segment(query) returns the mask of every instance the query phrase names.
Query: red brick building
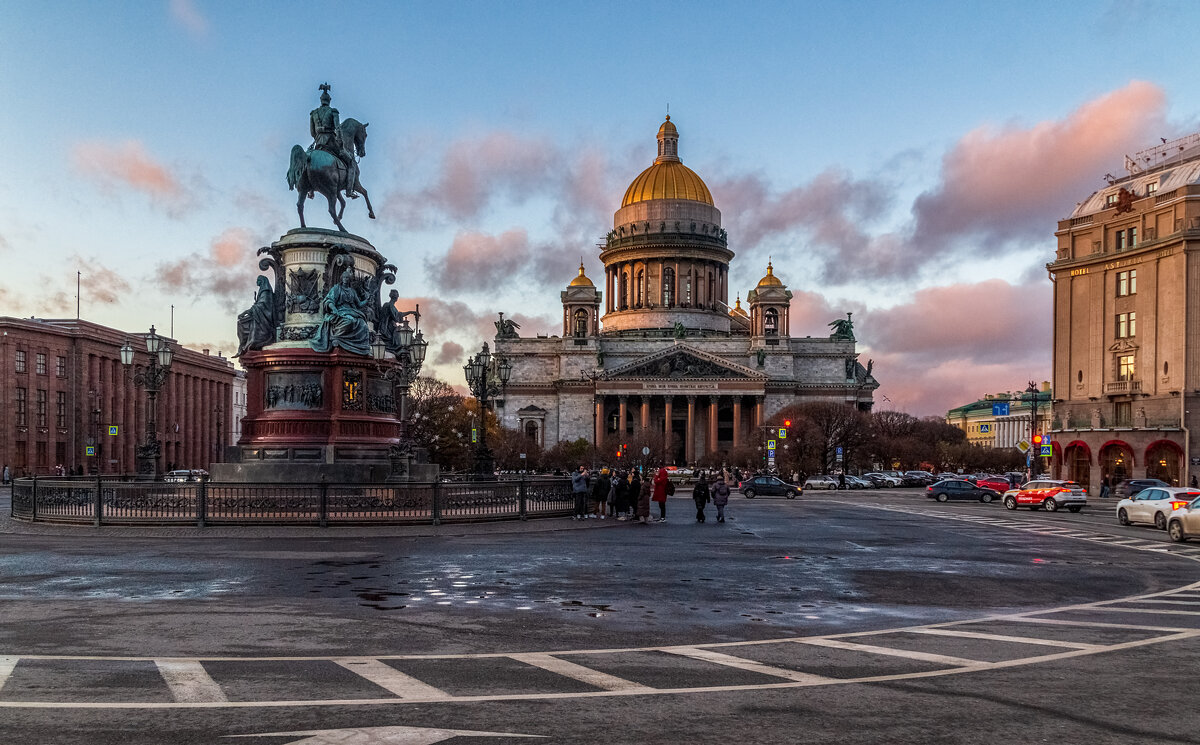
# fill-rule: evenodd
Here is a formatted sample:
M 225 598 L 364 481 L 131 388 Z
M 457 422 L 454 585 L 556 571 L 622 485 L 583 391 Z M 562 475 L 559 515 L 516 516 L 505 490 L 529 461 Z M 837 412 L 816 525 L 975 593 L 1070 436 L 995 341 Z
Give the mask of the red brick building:
M 120 361 L 119 348 L 129 340 L 136 350 L 135 366 L 146 362 L 145 332 L 129 333 L 85 321 L 0 317 L 0 432 L 0 465 L 7 464 L 14 475 L 51 474 L 59 464 L 70 472 L 131 473 L 135 470 L 135 446 L 146 437 L 146 392 L 135 386 Z M 186 349 L 169 339 L 176 352 L 167 382 L 158 397 L 158 431 L 163 453 L 159 468 L 205 468 L 220 457 L 219 449 L 231 443 L 233 366 L 226 358 Z M 94 447 L 94 455 L 88 455 L 87 447 Z

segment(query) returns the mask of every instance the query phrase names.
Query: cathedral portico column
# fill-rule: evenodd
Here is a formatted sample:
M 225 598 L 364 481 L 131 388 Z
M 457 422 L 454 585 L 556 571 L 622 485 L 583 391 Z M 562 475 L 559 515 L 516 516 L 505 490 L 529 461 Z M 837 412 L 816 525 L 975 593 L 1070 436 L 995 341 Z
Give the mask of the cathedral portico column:
M 742 437 L 742 423 L 741 400 L 741 396 L 735 396 L 733 400 L 733 447 L 736 448 L 740 446 Z
M 602 443 L 602 436 L 604 425 L 604 406 L 605 396 L 598 395 L 594 397 L 595 414 L 594 423 L 595 421 L 594 434 L 594 447 L 599 448 Z
M 668 395 L 664 399 L 664 450 L 668 458 L 672 452 L 672 409 L 673 397 Z
M 641 398 L 641 420 L 640 425 L 643 436 L 648 432 L 650 424 L 650 413 L 651 397 L 644 394 Z
M 759 396 L 755 398 L 754 411 L 754 425 L 757 429 L 763 427 L 764 405 L 764 397 Z
M 687 396 L 687 415 L 686 424 L 685 457 L 688 465 L 695 463 L 695 428 L 694 430 L 696 396 Z
M 626 436 L 626 423 L 628 396 L 622 395 L 618 397 L 619 401 L 619 411 L 618 426 L 617 430 L 620 437 L 623 438 Z
M 711 395 L 709 399 L 708 433 L 706 439 L 706 452 L 711 453 L 717 453 L 718 427 L 718 409 L 720 400 L 719 396 Z

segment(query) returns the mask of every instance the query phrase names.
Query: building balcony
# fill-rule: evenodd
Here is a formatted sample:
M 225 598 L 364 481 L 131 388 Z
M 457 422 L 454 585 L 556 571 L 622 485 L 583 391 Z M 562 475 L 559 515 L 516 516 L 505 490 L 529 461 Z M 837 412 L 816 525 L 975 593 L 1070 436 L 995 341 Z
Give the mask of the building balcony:
M 1104 395 L 1120 395 L 1140 393 L 1142 392 L 1141 380 L 1123 380 L 1119 381 L 1108 382 L 1104 384 Z

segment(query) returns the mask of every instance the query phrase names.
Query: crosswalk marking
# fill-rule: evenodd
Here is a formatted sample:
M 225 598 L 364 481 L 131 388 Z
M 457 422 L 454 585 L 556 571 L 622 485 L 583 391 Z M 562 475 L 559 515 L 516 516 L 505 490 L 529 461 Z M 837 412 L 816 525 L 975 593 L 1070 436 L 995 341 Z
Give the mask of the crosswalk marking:
M 691 658 L 799 682 L 818 684 L 826 684 L 833 681 L 830 678 L 772 666 L 754 661 L 705 649 L 690 647 L 669 648 L 662 651 Z
M 1004 619 L 1006 620 L 1021 623 L 1068 626 L 1073 627 L 1090 627 L 1142 631 L 1164 633 L 1175 633 L 1189 631 L 1185 628 L 1141 625 L 1137 624 L 1123 624 L 1104 622 L 1069 619 L 1055 619 L 1032 615 L 1030 616 L 1015 616 Z
M 1131 613 L 1154 614 L 1189 615 L 1200 615 L 1200 611 L 1166 609 L 1148 608 L 1131 608 L 1112 605 L 1106 605 L 1102 606 L 1096 606 L 1095 610 Z
M 912 629 L 912 633 L 977 639 L 1067 648 L 1074 649 L 1101 649 L 1102 645 L 1014 636 L 940 628 Z
M 11 674 L 19 658 L 7 656 L 0 656 L 0 689 L 3 689 L 4 685 Z
M 224 692 L 216 681 L 212 679 L 203 666 L 198 660 L 155 660 L 156 666 L 177 702 L 224 702 L 228 700 Z
M 451 697 L 447 693 L 407 675 L 377 659 L 344 658 L 334 660 L 335 663 L 405 700 L 444 700 Z
M 974 667 L 990 664 L 985 662 L 944 655 L 841 641 L 836 639 L 818 638 L 797 640 L 800 643 L 874 654 L 902 657 L 917 660 L 949 665 L 957 667 Z
M 523 653 L 509 655 L 512 659 L 570 678 L 577 680 L 607 691 L 622 692 L 655 690 L 650 687 L 596 670 L 544 653 Z
M 1177 605 L 1200 605 L 1200 598 L 1196 599 L 1184 599 L 1148 598 L 1137 602 L 1152 603 L 1170 604 Z

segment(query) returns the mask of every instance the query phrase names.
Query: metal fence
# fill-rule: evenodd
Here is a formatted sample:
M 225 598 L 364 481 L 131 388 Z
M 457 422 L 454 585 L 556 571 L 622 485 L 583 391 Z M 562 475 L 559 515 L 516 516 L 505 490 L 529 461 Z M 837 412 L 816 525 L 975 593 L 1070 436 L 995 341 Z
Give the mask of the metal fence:
M 193 482 L 179 483 L 106 480 L 102 478 L 34 478 L 14 480 L 10 514 L 21 520 L 100 525 L 174 524 L 215 525 L 333 525 L 432 524 L 566 516 L 572 513 L 574 502 L 569 478 L 537 477 L 513 481 L 387 484 L 306 484 Z

